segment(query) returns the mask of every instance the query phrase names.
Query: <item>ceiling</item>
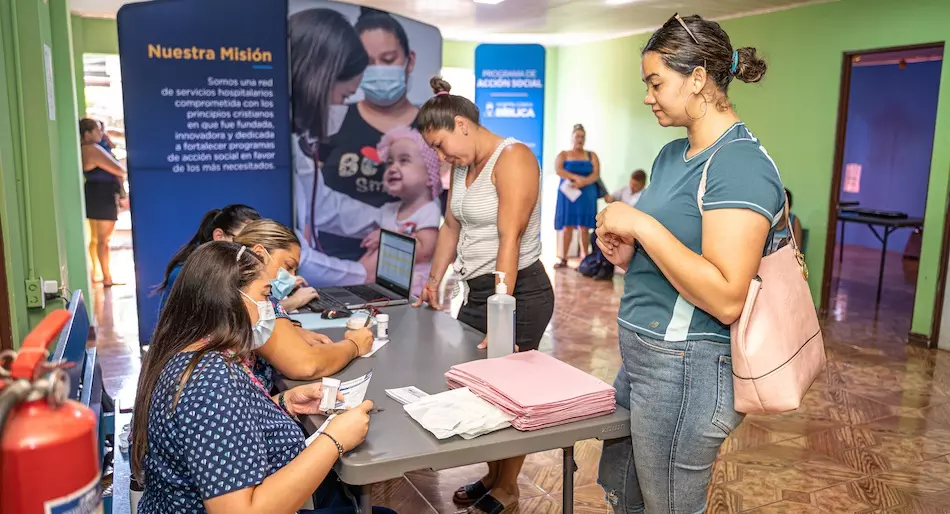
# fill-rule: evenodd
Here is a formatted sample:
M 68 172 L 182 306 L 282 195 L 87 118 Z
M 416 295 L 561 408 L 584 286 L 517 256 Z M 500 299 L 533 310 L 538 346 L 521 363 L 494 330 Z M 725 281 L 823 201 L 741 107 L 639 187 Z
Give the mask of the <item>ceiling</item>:
M 662 25 L 675 11 L 684 14 L 700 14 L 707 18 L 720 19 L 791 8 L 807 4 L 836 0 L 504 0 L 495 5 L 478 4 L 470 0 L 361 0 L 347 1 L 385 10 L 437 26 L 445 39 L 487 42 L 535 42 L 552 45 L 600 40 L 649 31 Z M 69 0 L 71 8 L 76 13 L 93 17 L 114 17 L 119 8 L 131 0 Z

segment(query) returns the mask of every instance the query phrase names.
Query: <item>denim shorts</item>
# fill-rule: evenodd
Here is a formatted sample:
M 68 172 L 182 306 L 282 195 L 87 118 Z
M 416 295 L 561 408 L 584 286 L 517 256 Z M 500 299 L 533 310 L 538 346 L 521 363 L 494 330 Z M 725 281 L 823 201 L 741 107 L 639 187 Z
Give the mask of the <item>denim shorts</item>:
M 705 513 L 707 491 L 713 466 L 720 447 L 728 435 L 739 426 L 744 416 L 733 409 L 734 398 L 730 344 L 703 340 L 672 342 L 648 338 L 620 326 L 620 347 L 622 366 L 615 381 L 617 403 L 631 411 L 631 437 L 605 442 L 599 468 L 599 482 L 604 488 L 616 514 L 650 513 Z

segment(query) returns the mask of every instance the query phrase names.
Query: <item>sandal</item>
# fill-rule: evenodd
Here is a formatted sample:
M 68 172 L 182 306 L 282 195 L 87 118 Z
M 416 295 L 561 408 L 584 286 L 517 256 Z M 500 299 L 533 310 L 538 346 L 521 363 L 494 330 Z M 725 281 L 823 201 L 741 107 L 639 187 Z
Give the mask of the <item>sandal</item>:
M 559 269 L 568 267 L 568 262 L 566 259 L 562 259 L 554 265 L 554 269 Z
M 490 494 L 485 494 L 467 510 L 470 513 L 474 513 L 478 512 L 488 514 L 500 514 L 504 511 L 506 507 L 494 497 Z
M 453 495 L 453 502 L 458 505 L 463 506 L 473 505 L 489 492 L 489 489 L 480 481 L 460 487 Z

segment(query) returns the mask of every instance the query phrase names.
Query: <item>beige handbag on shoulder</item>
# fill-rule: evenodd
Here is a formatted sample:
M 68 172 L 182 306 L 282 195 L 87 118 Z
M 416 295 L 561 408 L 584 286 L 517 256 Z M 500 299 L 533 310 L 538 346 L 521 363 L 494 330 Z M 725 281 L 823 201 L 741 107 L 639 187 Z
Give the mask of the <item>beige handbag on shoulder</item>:
M 741 413 L 779 413 L 797 409 L 807 391 L 824 368 L 826 360 L 820 326 L 807 280 L 807 268 L 794 235 L 789 216 L 788 202 L 786 197 L 784 215 L 790 236 L 790 243 L 762 258 L 757 275 L 751 282 L 740 318 L 731 325 L 731 345 L 734 391 L 734 409 Z M 715 151 L 703 168 L 697 198 L 700 213 L 703 212 L 702 200 L 706 187 L 707 172 Z

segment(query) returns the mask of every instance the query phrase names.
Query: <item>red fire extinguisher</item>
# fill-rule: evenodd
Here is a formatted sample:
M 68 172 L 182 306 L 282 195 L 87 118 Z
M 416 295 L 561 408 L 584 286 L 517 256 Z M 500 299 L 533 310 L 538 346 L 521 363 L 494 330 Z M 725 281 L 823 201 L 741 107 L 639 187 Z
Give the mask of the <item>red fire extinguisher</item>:
M 26 338 L 19 353 L 7 352 L 0 354 L 0 514 L 85 514 L 102 512 L 98 458 L 96 420 L 93 412 L 81 403 L 65 399 L 68 389 L 68 377 L 56 364 L 47 362 L 49 346 L 69 320 L 69 312 L 63 310 L 51 312 Z

